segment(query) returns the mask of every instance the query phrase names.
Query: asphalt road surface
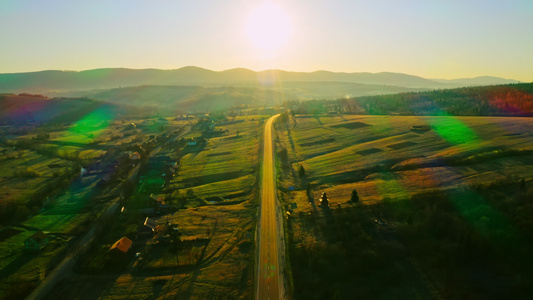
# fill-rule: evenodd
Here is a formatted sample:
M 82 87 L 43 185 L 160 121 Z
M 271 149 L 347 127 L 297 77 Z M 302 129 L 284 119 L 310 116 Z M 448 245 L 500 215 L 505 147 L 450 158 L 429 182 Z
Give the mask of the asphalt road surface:
M 259 214 L 259 235 L 258 248 L 259 254 L 257 264 L 257 284 L 256 299 L 274 300 L 275 299 L 284 299 L 283 273 L 280 268 L 283 264 L 280 258 L 280 250 L 284 249 L 282 236 L 279 231 L 283 228 L 277 207 L 276 200 L 276 191 L 275 168 L 272 133 L 273 122 L 279 115 L 270 118 L 266 123 L 264 133 L 263 167 L 262 172 L 261 202 Z

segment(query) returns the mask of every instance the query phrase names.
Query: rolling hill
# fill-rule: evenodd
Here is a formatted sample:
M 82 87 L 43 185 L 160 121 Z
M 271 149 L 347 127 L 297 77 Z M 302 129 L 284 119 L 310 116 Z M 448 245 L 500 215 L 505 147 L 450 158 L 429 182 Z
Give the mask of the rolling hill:
M 66 123 L 75 121 L 92 112 L 99 112 L 95 115 L 115 116 L 138 115 L 143 111 L 132 106 L 123 104 L 115 104 L 97 101 L 85 98 L 63 98 L 53 99 L 38 95 L 22 94 L 18 95 L 8 94 L 0 95 L 0 119 L 2 124 L 35 122 L 39 123 L 54 122 Z
M 233 87 L 235 86 L 217 87 L 185 86 L 170 86 L 150 85 L 110 89 L 64 93 L 54 94 L 58 96 L 85 97 L 115 103 L 125 103 L 137 106 L 149 107 L 149 106 L 173 109 L 184 111 L 226 109 L 232 106 L 244 105 L 257 106 L 266 106 L 281 105 L 284 100 L 300 100 L 342 98 L 357 96 L 366 96 L 418 91 L 418 89 L 403 88 L 399 87 L 360 84 L 339 82 L 290 82 L 282 85 L 267 88 L 254 86 Z
M 268 70 L 257 72 L 243 68 L 239 68 L 222 71 L 213 71 L 193 66 L 172 70 L 111 68 L 80 71 L 61 71 L 53 70 L 23 73 L 8 73 L 0 74 L 0 92 L 10 92 L 15 93 L 26 92 L 48 94 L 52 93 L 114 88 L 147 85 L 189 85 L 209 87 L 220 86 L 276 87 L 291 82 L 338 82 L 422 89 L 431 89 L 450 88 L 468 85 L 475 85 L 516 83 L 517 81 L 491 77 L 485 77 L 470 79 L 446 80 L 432 80 L 416 76 L 398 73 L 383 72 L 379 73 L 339 73 L 326 71 L 304 72 L 292 72 L 280 70 Z

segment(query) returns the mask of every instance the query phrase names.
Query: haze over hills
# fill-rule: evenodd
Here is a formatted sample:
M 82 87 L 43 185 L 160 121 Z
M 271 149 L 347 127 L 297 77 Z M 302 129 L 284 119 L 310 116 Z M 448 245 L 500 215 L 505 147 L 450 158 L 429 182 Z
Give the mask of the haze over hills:
M 379 73 L 339 73 L 326 71 L 304 72 L 292 72 L 280 70 L 268 70 L 257 72 L 243 68 L 239 68 L 222 71 L 213 71 L 197 67 L 186 67 L 173 70 L 111 68 L 80 71 L 54 71 L 56 70 L 22 73 L 8 73 L 0 74 L 0 92 L 11 92 L 15 93 L 26 92 L 50 94 L 48 93 L 66 92 L 147 85 L 179 85 L 210 86 L 243 86 L 278 87 L 294 82 L 337 82 L 419 89 L 434 89 L 460 87 L 460 86 L 516 83 L 519 81 L 494 77 L 480 77 L 469 79 L 444 80 L 440 79 L 428 79 L 417 76 L 398 73 L 383 72 Z
M 24 73 L 10 73 L 0 74 L 0 93 L 27 93 L 40 94 L 52 97 L 79 97 L 119 104 L 127 104 L 149 110 L 157 110 L 170 113 L 226 109 L 232 106 L 248 105 L 253 106 L 264 106 L 281 105 L 284 100 L 334 99 L 413 92 L 468 86 L 492 85 L 514 83 L 518 81 L 492 77 L 482 77 L 450 80 L 430 79 L 405 74 L 384 72 L 380 73 L 338 73 L 326 71 L 307 72 L 291 72 L 280 70 L 269 70 L 258 72 L 242 68 L 237 68 L 218 72 L 196 67 L 186 67 L 175 70 L 109 68 L 83 71 L 47 71 Z
M 449 79 L 431 79 L 431 80 L 446 84 L 456 85 L 461 87 L 466 86 L 478 86 L 492 85 L 511 84 L 520 82 L 515 80 L 509 79 L 505 79 L 497 77 L 489 76 L 481 76 L 473 78 Z
M 51 99 L 37 95 L 22 95 L 0 95 L 0 117 L 1 123 L 34 122 L 44 123 L 45 122 L 72 122 L 88 116 L 91 112 L 95 112 L 92 117 L 107 119 L 114 117 L 132 115 L 140 115 L 145 112 L 138 108 L 130 105 L 109 103 L 90 99 L 80 98 Z
M 405 92 L 419 91 L 420 90 L 400 87 L 358 84 L 341 82 L 291 82 L 265 88 L 256 85 L 244 86 L 214 86 L 210 87 L 194 86 L 142 86 L 75 92 L 57 93 L 51 95 L 70 97 L 87 97 L 93 99 L 117 103 L 126 103 L 139 106 L 156 106 L 172 109 L 179 103 L 180 109 L 214 110 L 227 108 L 239 105 L 264 106 L 281 105 L 284 100 L 334 99 L 361 96 L 367 96 Z

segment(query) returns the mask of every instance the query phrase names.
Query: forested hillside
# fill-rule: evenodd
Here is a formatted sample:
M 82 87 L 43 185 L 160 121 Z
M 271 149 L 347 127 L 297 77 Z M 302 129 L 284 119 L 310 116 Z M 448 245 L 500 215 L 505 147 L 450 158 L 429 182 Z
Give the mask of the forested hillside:
M 285 101 L 284 106 L 292 109 L 298 114 L 313 113 L 337 113 L 383 115 L 446 115 L 469 116 L 533 116 L 533 83 L 516 84 L 462 88 L 397 94 L 350 98 L 326 101 L 325 100 L 301 102 L 297 101 Z

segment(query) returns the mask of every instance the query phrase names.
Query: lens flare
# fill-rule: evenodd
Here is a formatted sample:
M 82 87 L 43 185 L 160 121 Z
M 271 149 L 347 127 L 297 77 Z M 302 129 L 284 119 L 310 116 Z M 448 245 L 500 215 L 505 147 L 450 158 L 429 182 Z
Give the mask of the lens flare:
M 251 13 L 246 24 L 246 35 L 253 44 L 262 51 L 269 53 L 273 52 L 283 45 L 288 39 L 291 33 L 291 23 L 288 16 L 279 6 L 270 2 L 266 2 L 255 8 Z

